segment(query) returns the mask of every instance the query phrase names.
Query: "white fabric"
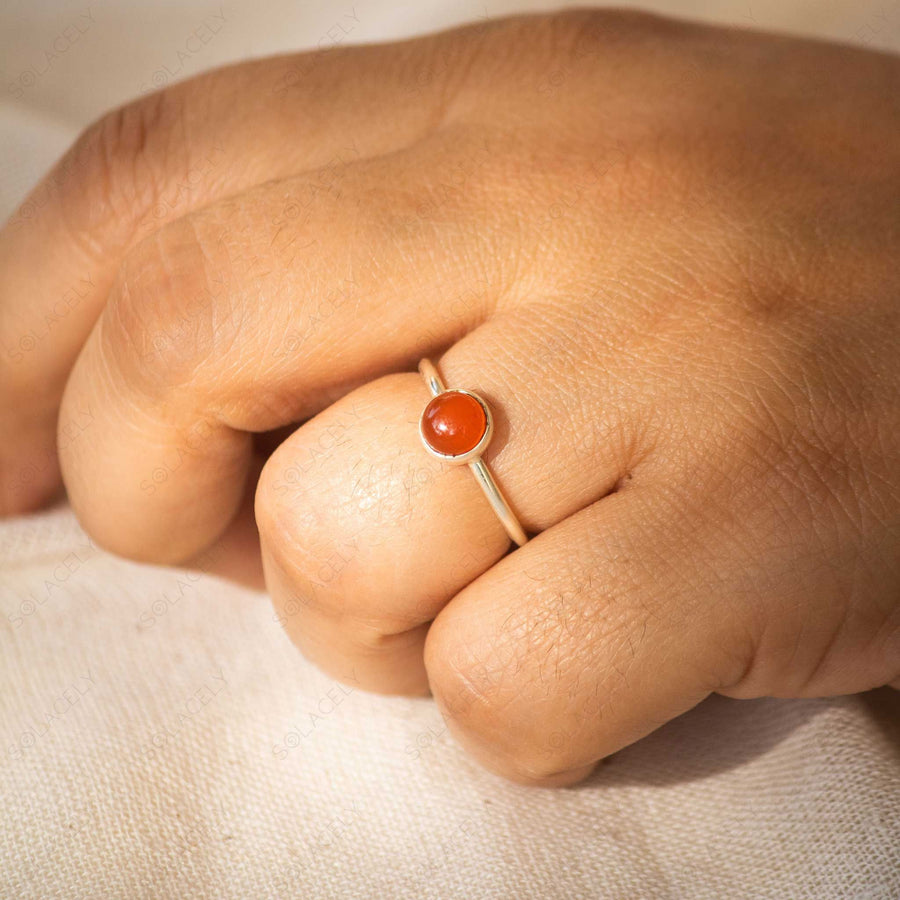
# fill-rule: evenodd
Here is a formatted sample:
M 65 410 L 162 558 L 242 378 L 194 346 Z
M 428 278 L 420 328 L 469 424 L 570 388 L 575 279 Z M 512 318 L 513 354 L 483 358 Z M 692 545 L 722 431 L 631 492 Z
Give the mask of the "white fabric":
M 283 634 L 266 597 L 208 577 L 127 563 L 97 551 L 64 507 L 0 525 L 0 898 L 472 898 L 861 898 L 895 900 L 900 896 L 900 694 L 886 689 L 855 697 L 801 701 L 731 701 L 716 697 L 612 758 L 585 785 L 564 791 L 517 788 L 479 769 L 450 740 L 431 701 L 376 697 L 332 682 L 302 659 Z M 182 75 L 237 57 L 316 43 L 338 17 L 355 8 L 359 39 L 393 36 L 483 14 L 500 15 L 524 4 L 348 3 L 346 9 L 284 0 L 241 8 L 185 3 L 155 4 L 155 25 L 141 4 L 91 5 L 92 24 L 39 74 L 43 52 L 79 13 L 60 4 L 7 0 L 0 15 L 0 75 L 23 89 L 0 109 L 0 215 L 8 211 L 83 122 L 149 84 L 204 16 L 224 15 L 224 24 L 202 50 L 182 62 Z M 895 3 L 724 3 L 695 5 L 712 18 L 794 27 L 886 46 L 900 44 L 900 10 Z M 658 8 L 688 11 L 690 5 L 673 2 Z

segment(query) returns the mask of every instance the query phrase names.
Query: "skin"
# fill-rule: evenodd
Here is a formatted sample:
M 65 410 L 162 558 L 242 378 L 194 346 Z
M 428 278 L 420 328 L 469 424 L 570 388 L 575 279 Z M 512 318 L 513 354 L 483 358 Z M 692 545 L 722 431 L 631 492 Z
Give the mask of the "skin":
M 433 694 L 458 740 L 487 767 L 524 784 L 559 785 L 578 782 L 600 761 L 716 692 L 733 698 L 833 696 L 900 682 L 900 60 L 851 48 L 618 12 L 585 10 L 488 22 L 412 41 L 271 58 L 217 70 L 142 98 L 93 124 L 0 234 L 0 497 L 7 515 L 36 509 L 65 487 L 77 516 L 97 543 L 130 559 L 201 566 L 267 589 L 299 650 L 332 675 L 384 693 Z M 493 405 L 497 431 L 485 458 L 533 540 L 515 552 L 468 469 L 438 462 L 421 448 L 416 422 L 430 395 L 414 366 L 427 354 L 450 386 L 475 390 Z

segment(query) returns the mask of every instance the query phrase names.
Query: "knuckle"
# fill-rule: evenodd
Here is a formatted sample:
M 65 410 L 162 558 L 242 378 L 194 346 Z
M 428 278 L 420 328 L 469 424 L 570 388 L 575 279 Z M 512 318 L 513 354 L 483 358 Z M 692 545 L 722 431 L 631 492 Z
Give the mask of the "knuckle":
M 93 123 L 80 135 L 62 164 L 63 175 L 71 171 L 72 176 L 60 179 L 60 206 L 64 221 L 72 234 L 83 239 L 90 249 L 95 249 L 96 236 L 112 232 L 121 236 L 123 228 L 133 233 L 143 216 L 153 209 L 163 191 L 167 176 L 174 170 L 187 167 L 183 124 L 184 120 L 183 91 L 163 89 L 107 113 Z
M 553 47 L 576 58 L 602 52 L 611 42 L 652 32 L 668 35 L 680 27 L 678 21 L 652 12 L 625 8 L 603 8 L 576 6 L 546 13 L 537 17 L 538 30 L 547 33 Z M 514 28 L 523 20 L 514 16 L 509 21 Z M 524 19 L 527 28 L 532 20 Z
M 446 637 L 438 622 L 432 626 L 425 644 L 425 665 L 432 693 L 438 701 L 444 716 L 486 749 L 497 765 L 505 772 L 525 781 L 538 781 L 583 764 L 585 760 L 572 757 L 572 744 L 558 740 L 552 716 L 541 716 L 526 708 L 521 685 L 510 681 L 514 668 L 499 664 L 488 646 L 481 650 L 468 643 L 460 644 Z
M 404 652 L 420 645 L 424 626 L 420 618 L 403 614 L 402 610 L 373 605 L 369 594 L 358 589 L 360 568 L 359 557 L 361 550 L 353 538 L 335 539 L 335 528 L 322 511 L 321 492 L 314 479 L 306 477 L 296 468 L 298 459 L 302 459 L 302 446 L 287 444 L 276 450 L 261 472 L 255 498 L 255 516 L 260 539 L 265 555 L 276 571 L 271 573 L 269 588 L 277 605 L 288 606 L 296 613 L 311 611 L 339 624 L 342 645 L 355 655 L 364 657 L 385 652 Z M 291 627 L 304 629 L 304 616 L 298 615 Z
M 503 706 L 498 689 L 504 673 L 471 644 L 447 635 L 448 629 L 442 627 L 442 622 L 439 618 L 432 626 L 426 642 L 424 660 L 433 694 L 439 701 L 446 718 L 450 718 L 467 732 L 492 734 L 503 714 Z
M 101 337 L 105 356 L 116 364 L 128 384 L 140 394 L 155 398 L 189 385 L 199 392 L 204 371 L 202 364 L 227 346 L 230 333 L 229 318 L 216 315 L 222 287 L 215 279 L 216 263 L 215 250 L 199 239 L 197 228 L 182 220 L 168 225 L 158 233 L 141 241 L 127 253 L 119 269 L 106 307 L 101 318 Z
M 297 469 L 292 453 L 296 450 L 289 442 L 277 449 L 263 468 L 258 482 L 255 500 L 255 515 L 261 543 L 266 553 L 282 575 L 280 580 L 290 585 L 291 591 L 308 607 L 327 612 L 343 612 L 338 599 L 343 584 L 345 570 L 353 561 L 353 548 L 347 544 L 330 540 L 331 530 L 324 526 L 320 509 L 321 498 L 312 480 Z
M 283 445 L 272 454 L 260 473 L 255 496 L 255 515 L 261 541 L 276 563 L 291 576 L 297 574 L 298 561 L 315 554 L 316 522 L 307 523 L 309 517 L 317 518 L 306 502 L 307 494 L 304 479 L 285 476 L 289 466 L 286 449 Z

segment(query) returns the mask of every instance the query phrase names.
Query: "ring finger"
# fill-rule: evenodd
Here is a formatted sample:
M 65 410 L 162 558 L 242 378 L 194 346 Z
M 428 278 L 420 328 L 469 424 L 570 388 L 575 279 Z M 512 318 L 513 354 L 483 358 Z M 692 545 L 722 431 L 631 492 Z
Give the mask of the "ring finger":
M 429 622 L 463 588 L 499 560 L 511 546 L 508 536 L 467 466 L 451 466 L 425 453 L 418 432 L 418 418 L 430 395 L 420 374 L 406 373 L 387 376 L 358 388 L 299 428 L 270 458 L 260 478 L 256 507 L 268 587 L 291 636 L 306 655 L 339 679 L 350 672 L 366 688 L 392 693 L 415 693 L 428 690 L 422 652 Z M 541 329 L 534 326 L 541 314 L 527 306 L 487 322 L 452 346 L 437 366 L 448 388 L 468 388 L 483 397 L 495 413 L 495 434 L 483 457 L 527 532 L 539 533 L 610 492 L 644 453 L 642 437 L 631 420 L 615 410 L 637 408 L 637 399 L 625 397 L 612 365 L 592 376 L 591 395 L 617 399 L 597 409 L 572 386 L 595 348 L 569 340 L 568 379 L 552 367 L 533 365 L 558 351 L 562 325 L 544 317 Z

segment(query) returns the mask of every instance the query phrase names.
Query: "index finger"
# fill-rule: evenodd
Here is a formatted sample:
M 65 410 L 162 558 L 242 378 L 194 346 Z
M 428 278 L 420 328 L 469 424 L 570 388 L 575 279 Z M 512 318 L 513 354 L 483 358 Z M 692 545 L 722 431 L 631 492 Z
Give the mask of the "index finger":
M 59 488 L 55 426 L 61 397 L 69 372 L 106 301 L 120 263 L 129 249 L 166 224 L 223 197 L 232 195 L 263 181 L 349 163 L 406 146 L 435 126 L 435 112 L 444 95 L 439 78 L 410 93 L 408 65 L 386 65 L 386 59 L 430 59 L 437 41 L 460 44 L 459 31 L 407 44 L 401 53 L 395 45 L 343 48 L 324 53 L 292 55 L 241 64 L 206 74 L 143 97 L 108 114 L 90 126 L 29 196 L 0 232 L 0 434 L 0 515 L 35 509 Z

